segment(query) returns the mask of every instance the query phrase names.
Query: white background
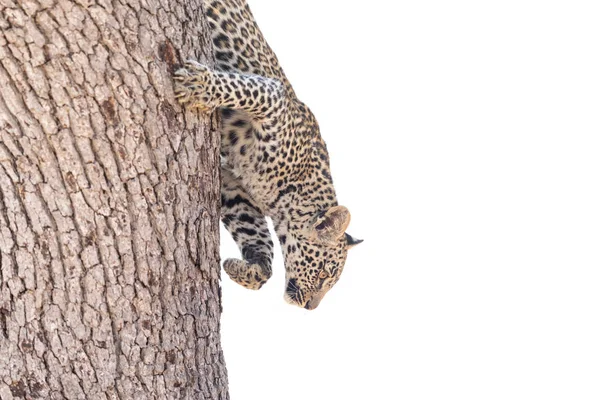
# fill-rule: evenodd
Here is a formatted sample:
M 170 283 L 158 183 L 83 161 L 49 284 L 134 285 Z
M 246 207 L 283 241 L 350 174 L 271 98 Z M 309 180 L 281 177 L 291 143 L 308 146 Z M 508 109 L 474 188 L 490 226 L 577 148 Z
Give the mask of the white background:
M 350 253 L 342 278 L 315 311 L 307 311 L 284 303 L 284 272 L 279 247 L 272 279 L 257 293 L 232 283 L 223 272 L 223 343 L 233 400 L 380 399 L 600 400 L 600 4 L 596 1 L 401 1 L 249 0 L 256 18 L 300 97 L 314 111 L 329 149 L 339 202 L 351 210 L 353 218 L 348 232 L 366 241 Z M 223 228 L 222 258 L 238 256 L 238 250 Z

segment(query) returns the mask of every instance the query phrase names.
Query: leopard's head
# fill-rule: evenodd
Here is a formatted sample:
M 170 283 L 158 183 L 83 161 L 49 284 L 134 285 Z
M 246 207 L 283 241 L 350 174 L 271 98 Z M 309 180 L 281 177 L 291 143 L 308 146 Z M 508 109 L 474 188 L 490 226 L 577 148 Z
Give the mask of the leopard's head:
M 347 208 L 342 206 L 335 206 L 316 214 L 301 224 L 290 224 L 282 246 L 286 268 L 286 288 L 284 297 L 287 302 L 311 310 L 315 309 L 329 290 L 337 283 L 343 270 L 347 255 L 349 249 L 362 242 L 362 240 L 357 240 L 345 232 L 350 220 L 350 214 Z

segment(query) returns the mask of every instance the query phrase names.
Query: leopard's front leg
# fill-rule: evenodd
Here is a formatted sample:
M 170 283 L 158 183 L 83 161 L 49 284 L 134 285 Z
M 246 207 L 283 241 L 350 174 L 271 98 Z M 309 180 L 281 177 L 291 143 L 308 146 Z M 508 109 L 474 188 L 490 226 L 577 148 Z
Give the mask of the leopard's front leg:
M 228 108 L 246 111 L 258 120 L 269 118 L 273 111 L 280 107 L 285 98 L 285 92 L 283 84 L 277 80 L 260 76 L 214 71 L 204 65 L 192 60 L 188 60 L 184 67 L 175 72 L 175 95 L 179 102 L 189 107 L 198 108 L 204 111 L 210 111 L 216 108 Z
M 230 171 L 223 169 L 221 194 L 222 198 L 221 217 L 223 223 L 232 236 L 242 253 L 242 259 L 226 259 L 223 264 L 223 268 L 232 280 L 247 288 L 257 290 L 272 276 L 273 244 L 265 216 L 260 211 L 251 198 Z

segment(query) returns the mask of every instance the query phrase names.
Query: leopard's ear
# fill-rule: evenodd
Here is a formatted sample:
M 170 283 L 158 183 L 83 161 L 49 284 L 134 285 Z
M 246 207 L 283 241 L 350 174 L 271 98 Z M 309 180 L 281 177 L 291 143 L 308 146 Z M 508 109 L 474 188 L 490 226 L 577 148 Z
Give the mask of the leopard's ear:
M 347 248 L 349 249 L 363 242 L 365 240 L 357 239 L 353 237 L 347 233 L 345 233 L 346 238 Z
M 312 227 L 314 235 L 321 241 L 334 241 L 340 238 L 344 233 L 350 222 L 350 213 L 346 207 L 342 206 L 335 206 L 318 215 Z

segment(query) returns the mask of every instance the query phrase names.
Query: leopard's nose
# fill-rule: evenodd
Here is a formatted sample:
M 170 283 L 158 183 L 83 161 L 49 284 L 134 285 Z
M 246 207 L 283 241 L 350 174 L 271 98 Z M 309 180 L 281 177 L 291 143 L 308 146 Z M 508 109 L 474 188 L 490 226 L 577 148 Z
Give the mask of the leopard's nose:
M 322 298 L 313 298 L 307 302 L 304 307 L 305 309 L 309 310 L 313 310 L 317 308 L 320 303 L 321 299 Z

